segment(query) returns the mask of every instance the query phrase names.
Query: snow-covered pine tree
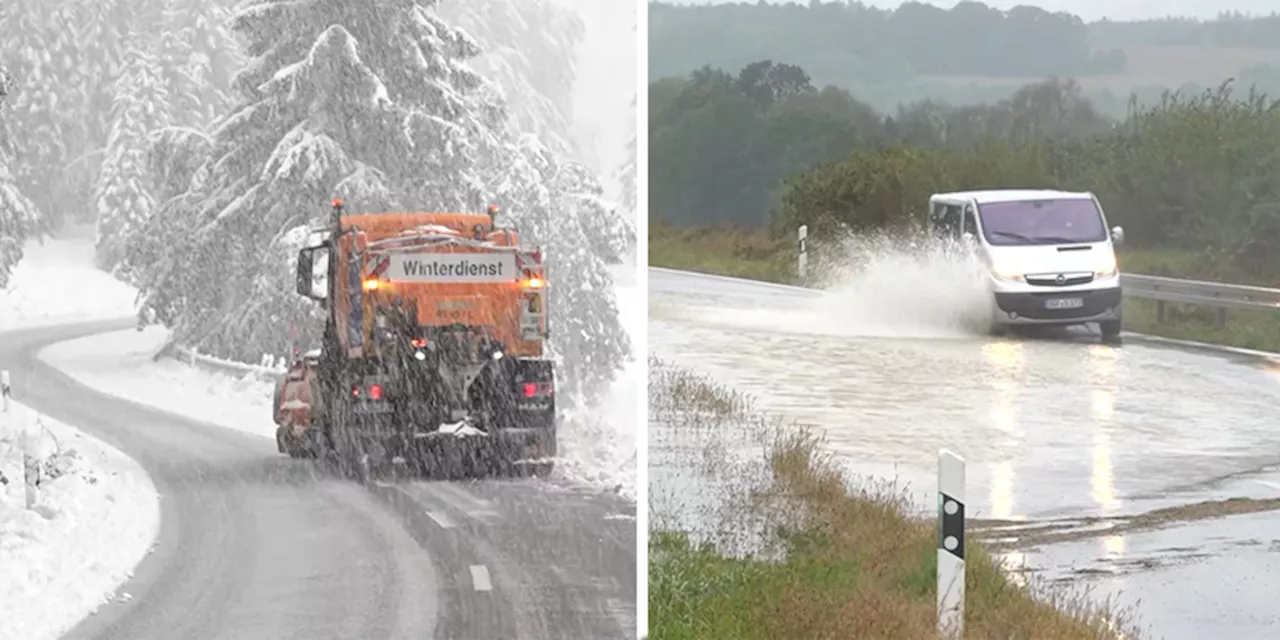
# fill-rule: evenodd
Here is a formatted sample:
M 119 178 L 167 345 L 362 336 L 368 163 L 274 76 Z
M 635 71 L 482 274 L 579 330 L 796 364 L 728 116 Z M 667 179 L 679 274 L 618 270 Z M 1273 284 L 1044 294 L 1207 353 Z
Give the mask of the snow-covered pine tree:
M 15 80 L 15 87 L 6 101 L 6 117 L 10 128 L 12 149 L 21 150 L 21 162 L 11 167 L 13 177 L 42 211 L 59 216 L 58 197 L 61 176 L 70 159 L 67 144 L 74 115 L 68 113 L 68 88 L 79 82 L 76 53 L 69 35 L 64 10 L 41 0 L 13 0 L 12 10 L 0 12 L 0 57 Z
M 586 241 L 593 254 L 609 265 L 618 265 L 635 247 L 635 226 L 617 212 L 617 204 L 605 198 L 604 188 L 594 173 L 584 165 L 575 161 L 562 161 L 558 174 L 554 179 L 554 187 L 563 195 L 565 215 L 573 216 L 580 221 Z
M 637 190 L 637 136 L 635 110 L 637 98 L 633 97 L 631 104 L 629 126 L 631 133 L 627 143 L 627 152 L 624 163 L 620 166 L 615 174 L 621 187 L 621 203 L 623 207 L 629 214 L 629 219 L 633 221 L 637 220 L 638 195 Z
M 58 209 L 70 212 L 76 219 L 94 221 L 97 185 L 106 146 L 111 131 L 115 91 L 114 84 L 123 69 L 125 51 L 140 38 L 149 38 L 161 0 L 66 0 L 57 4 L 65 14 L 76 62 L 77 81 L 60 87 L 59 110 L 71 118 L 64 127 L 63 138 L 70 157 L 60 171 L 57 195 Z
M 499 83 L 511 104 L 511 126 L 516 131 L 535 134 L 542 143 L 559 156 L 581 157 L 572 140 L 570 128 L 573 117 L 573 92 L 576 79 L 576 50 L 585 36 L 585 26 L 576 9 L 563 0 L 478 0 L 473 2 L 441 3 L 439 13 L 476 37 L 484 51 L 473 63 L 474 69 Z M 603 199 L 604 191 L 599 179 L 578 163 L 564 163 L 559 181 L 578 197 L 570 201 L 574 207 L 591 209 L 591 213 L 582 213 L 582 219 L 591 228 L 587 235 L 608 264 L 620 262 L 619 246 L 633 242 L 624 238 L 634 234 L 633 226 L 619 217 L 615 206 Z
M 13 269 L 22 258 L 24 244 L 35 228 L 39 219 L 36 207 L 18 188 L 12 170 L 13 157 L 12 148 L 12 139 L 9 134 L 9 122 L 11 113 L 7 106 L 7 100 L 12 96 L 16 89 L 13 77 L 0 62 L 0 289 L 7 287 Z
M 89 140 L 101 141 L 106 139 L 111 129 L 115 91 L 114 84 L 124 67 L 126 50 L 138 46 L 138 38 L 150 38 L 150 34 L 143 35 L 135 30 L 147 24 L 147 18 L 155 16 L 158 0 L 68 0 L 65 4 L 70 11 L 77 42 L 81 48 L 80 65 L 84 72 L 79 105 L 84 109 L 83 125 Z
M 202 70 L 196 56 L 189 29 L 182 26 L 182 16 L 166 8 L 162 15 L 155 52 L 164 90 L 167 96 L 170 109 L 168 120 L 177 126 L 198 127 L 205 126 L 213 120 L 218 104 L 208 105 L 202 104 Z
M 214 130 L 210 160 L 196 173 L 190 191 L 168 202 L 147 233 L 162 250 L 142 280 L 143 318 L 151 311 L 182 340 L 223 356 L 257 362 L 263 353 L 283 356 L 292 348 L 295 331 L 314 339 L 320 326 L 314 306 L 293 293 L 292 259 L 307 234 L 307 225 L 324 221 L 329 198 L 341 195 L 355 211 L 479 209 L 496 194 L 535 197 L 544 176 L 531 170 L 509 138 L 505 106 L 494 88 L 465 64 L 479 52 L 478 44 L 428 10 L 436 3 L 423 0 L 370 4 L 339 4 L 318 0 L 246 2 L 232 22 L 234 29 L 246 42 L 251 61 L 233 82 L 238 105 Z M 497 200 L 512 213 L 540 206 L 551 223 L 537 235 L 561 251 L 554 258 L 558 290 L 575 293 L 582 304 L 557 303 L 551 320 L 558 325 L 556 349 L 582 358 L 571 370 L 591 379 L 569 384 L 606 383 L 629 351 L 614 308 L 609 276 L 568 207 L 536 204 L 526 207 L 517 196 Z
M 99 267 L 131 280 L 130 270 L 124 263 L 128 245 L 145 227 L 156 206 L 147 159 L 150 132 L 169 125 L 170 109 L 164 79 L 158 61 L 152 52 L 145 49 L 146 41 L 135 41 L 125 50 L 123 70 L 114 84 L 115 97 L 111 117 L 111 128 L 96 189 L 97 228 L 95 248 Z
M 181 126 L 206 127 L 232 107 L 229 94 L 232 77 L 241 64 L 239 46 L 227 28 L 230 13 L 225 7 L 203 0 L 166 0 L 160 20 L 161 41 L 158 52 L 172 99 L 175 123 Z
M 192 199 L 201 197 L 203 180 L 207 175 L 212 149 L 212 139 L 200 130 L 186 127 L 166 127 L 150 133 L 146 155 L 151 193 L 156 203 L 152 215 L 145 225 L 129 236 L 124 262 L 125 269 L 135 284 L 139 281 L 139 273 L 145 273 L 165 255 L 172 243 L 168 235 L 178 230 L 194 228 L 195 224 L 191 219 L 181 217 L 195 215 L 199 208 L 193 205 Z M 180 308 L 169 307 L 164 309 L 168 318 L 180 315 Z M 156 307 L 164 307 L 160 301 L 156 301 Z
M 570 130 L 573 114 L 573 89 L 576 78 L 575 48 L 585 36 L 585 27 L 578 15 L 561 0 L 474 0 L 440 3 L 437 10 L 442 18 L 473 36 L 481 46 L 482 54 L 472 61 L 471 67 L 500 86 L 510 107 L 512 128 L 517 131 L 536 134 L 547 145 L 559 154 L 574 154 L 575 150 Z

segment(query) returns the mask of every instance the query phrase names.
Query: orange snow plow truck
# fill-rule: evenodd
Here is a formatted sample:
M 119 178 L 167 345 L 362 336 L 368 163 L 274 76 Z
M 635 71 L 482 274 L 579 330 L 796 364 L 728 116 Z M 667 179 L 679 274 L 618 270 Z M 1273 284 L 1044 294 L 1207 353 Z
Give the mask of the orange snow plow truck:
M 300 455 L 332 455 L 341 467 L 364 478 L 383 465 L 398 464 L 428 475 L 501 471 L 530 465 L 535 472 L 548 473 L 557 450 L 554 366 L 547 353 L 546 279 L 541 249 L 523 249 L 515 230 L 496 226 L 497 207 L 490 207 L 487 214 L 421 213 L 346 214 L 341 200 L 334 200 L 328 237 L 297 254 L 297 292 L 324 305 L 326 321 L 319 354 L 308 354 L 290 371 L 310 392 L 288 394 L 288 375 L 276 403 L 284 421 L 292 424 L 279 448 L 295 456 L 286 443 L 296 443 Z M 299 400 L 306 395 L 307 415 L 281 409 L 290 399 Z M 310 423 L 304 431 L 295 425 L 300 419 Z

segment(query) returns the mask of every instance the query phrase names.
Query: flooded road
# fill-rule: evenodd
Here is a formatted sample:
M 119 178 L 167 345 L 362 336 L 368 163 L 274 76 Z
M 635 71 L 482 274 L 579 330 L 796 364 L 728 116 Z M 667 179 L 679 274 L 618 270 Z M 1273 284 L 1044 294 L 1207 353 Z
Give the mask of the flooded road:
M 1098 344 L 1097 336 L 1078 331 L 1038 339 L 993 339 L 964 328 L 972 313 L 973 293 L 943 286 L 930 297 L 886 287 L 872 295 L 850 297 L 651 269 L 649 350 L 666 361 L 709 374 L 731 388 L 755 395 L 759 409 L 824 430 L 831 448 L 853 471 L 908 483 L 922 507 L 932 504 L 937 449 L 947 447 L 968 459 L 968 505 L 974 518 L 1006 521 L 1122 518 L 1173 506 L 1237 496 L 1280 499 L 1280 480 L 1228 480 L 1280 463 L 1280 368 L 1241 358 L 1155 347 L 1133 340 L 1118 348 Z M 1117 589 L 1143 596 L 1142 618 L 1162 638 L 1272 637 L 1273 607 L 1255 608 L 1237 593 L 1241 585 L 1275 582 L 1265 567 L 1280 564 L 1280 533 L 1271 534 L 1280 518 L 1267 504 L 1252 514 L 1180 525 L 1176 511 L 1150 528 L 1019 549 L 1019 559 L 1041 568 L 1088 564 L 1112 557 L 1114 567 L 1136 557 L 1146 558 L 1115 577 L 1104 571 L 1088 573 L 1104 593 Z M 1196 588 L 1204 619 L 1186 626 L 1187 599 Z M 1257 542 L 1238 545 L 1210 539 L 1215 535 Z M 1168 562 L 1150 561 L 1164 549 L 1175 549 Z M 1221 627 L 1209 620 L 1227 616 Z

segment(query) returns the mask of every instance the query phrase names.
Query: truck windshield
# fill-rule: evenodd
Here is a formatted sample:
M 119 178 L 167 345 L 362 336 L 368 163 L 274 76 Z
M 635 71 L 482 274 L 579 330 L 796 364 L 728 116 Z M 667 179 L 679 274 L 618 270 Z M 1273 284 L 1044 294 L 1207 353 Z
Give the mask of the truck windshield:
M 989 203 L 979 205 L 979 214 L 983 234 L 990 245 L 1034 245 L 1103 242 L 1108 236 L 1101 215 L 1092 199 L 1060 199 Z

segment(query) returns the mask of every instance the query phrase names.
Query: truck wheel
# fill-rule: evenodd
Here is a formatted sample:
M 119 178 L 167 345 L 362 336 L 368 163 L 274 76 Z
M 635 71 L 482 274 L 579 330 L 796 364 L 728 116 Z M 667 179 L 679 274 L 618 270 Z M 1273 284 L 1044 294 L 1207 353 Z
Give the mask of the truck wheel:
M 555 464 L 554 459 L 558 454 L 558 428 L 554 425 L 544 431 L 542 441 L 543 449 L 542 454 L 548 460 L 539 462 L 533 467 L 533 472 L 539 477 L 549 477 L 554 470 Z
M 276 440 L 278 452 L 286 454 L 292 459 L 298 459 L 306 456 L 306 452 L 303 449 L 303 445 L 288 434 L 289 429 L 286 427 L 279 427 L 276 432 Z
M 301 447 L 303 456 L 309 459 L 319 459 L 323 457 L 325 449 L 324 442 L 324 438 L 318 426 L 313 424 L 307 428 L 303 435 Z
M 1104 344 L 1117 344 L 1121 342 L 1120 335 L 1122 328 L 1122 320 L 1115 320 L 1113 321 L 1104 321 L 1099 323 L 1101 339 Z
M 549 477 L 555 468 L 554 458 L 558 455 L 557 428 L 553 425 L 539 430 L 537 441 L 539 449 L 539 457 L 533 462 L 518 465 L 517 474 L 523 476 L 535 476 L 541 478 Z
M 335 426 L 331 432 L 333 444 L 332 456 L 338 475 L 345 478 L 359 480 L 361 476 L 361 465 L 363 454 L 346 428 Z

